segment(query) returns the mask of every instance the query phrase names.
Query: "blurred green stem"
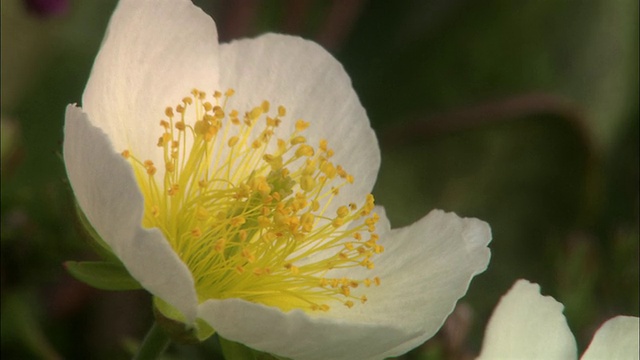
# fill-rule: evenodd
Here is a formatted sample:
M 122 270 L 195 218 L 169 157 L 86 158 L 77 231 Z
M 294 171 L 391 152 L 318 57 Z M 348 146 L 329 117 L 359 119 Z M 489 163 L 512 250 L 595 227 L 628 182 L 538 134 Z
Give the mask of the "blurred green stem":
M 157 359 L 167 348 L 170 342 L 170 338 L 158 324 L 155 321 L 154 323 L 148 332 L 138 350 L 137 354 L 134 356 L 134 360 L 144 360 Z

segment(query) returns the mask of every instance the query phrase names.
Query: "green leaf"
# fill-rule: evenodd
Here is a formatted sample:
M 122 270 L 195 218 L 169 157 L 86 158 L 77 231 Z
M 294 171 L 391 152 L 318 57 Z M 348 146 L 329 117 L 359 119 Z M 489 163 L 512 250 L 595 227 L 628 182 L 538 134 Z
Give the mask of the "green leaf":
M 124 266 L 120 264 L 111 262 L 82 262 L 68 261 L 64 264 L 67 271 L 78 280 L 97 288 L 105 290 L 132 290 L 141 289 L 142 287 L 128 272 Z

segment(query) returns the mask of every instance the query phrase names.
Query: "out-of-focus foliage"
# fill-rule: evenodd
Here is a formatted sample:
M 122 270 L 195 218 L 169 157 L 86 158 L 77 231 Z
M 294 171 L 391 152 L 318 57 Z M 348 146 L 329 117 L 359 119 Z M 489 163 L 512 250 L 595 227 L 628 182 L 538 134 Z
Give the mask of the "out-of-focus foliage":
M 517 278 L 528 278 L 564 304 L 567 317 L 582 351 L 598 325 L 615 314 L 638 315 L 639 172 L 638 139 L 638 2 L 633 0 L 481 1 L 463 0 L 349 1 L 269 1 L 249 0 L 229 2 L 196 1 L 216 19 L 223 40 L 272 31 L 298 34 L 322 43 L 344 64 L 379 136 L 383 155 L 382 169 L 374 193 L 378 203 L 386 207 L 394 227 L 407 225 L 435 207 L 487 220 L 493 228 L 492 259 L 488 271 L 473 281 L 469 292 L 437 336 L 403 358 L 410 359 L 466 358 L 477 352 L 488 316 L 500 297 Z M 142 292 L 105 292 L 88 288 L 66 274 L 61 264 L 67 260 L 95 260 L 78 221 L 60 155 L 65 105 L 79 101 L 115 1 L 69 1 L 65 9 L 48 13 L 28 11 L 27 0 L 2 0 L 2 256 L 2 355 L 11 358 L 109 358 L 129 356 L 151 322 L 150 299 Z M 200 347 L 173 346 L 166 358 L 221 358 L 220 346 L 213 338 Z

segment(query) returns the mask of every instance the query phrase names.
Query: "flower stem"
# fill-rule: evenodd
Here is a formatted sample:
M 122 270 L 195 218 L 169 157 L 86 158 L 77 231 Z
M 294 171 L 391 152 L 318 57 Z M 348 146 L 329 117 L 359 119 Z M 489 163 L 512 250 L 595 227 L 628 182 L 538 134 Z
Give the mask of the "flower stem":
M 136 360 L 146 360 L 157 359 L 167 348 L 170 342 L 170 338 L 158 324 L 155 321 L 154 323 L 146 335 L 136 354 L 133 359 Z

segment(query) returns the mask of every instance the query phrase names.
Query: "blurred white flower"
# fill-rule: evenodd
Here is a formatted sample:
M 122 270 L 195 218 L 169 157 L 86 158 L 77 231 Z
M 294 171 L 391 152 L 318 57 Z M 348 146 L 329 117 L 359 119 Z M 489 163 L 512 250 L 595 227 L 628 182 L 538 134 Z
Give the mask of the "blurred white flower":
M 433 336 L 468 287 L 472 277 L 485 269 L 489 260 L 490 227 L 484 222 L 436 210 L 409 227 L 392 231 L 382 207 L 375 207 L 370 193 L 379 170 L 380 154 L 375 134 L 342 66 L 317 44 L 295 37 L 275 34 L 219 45 L 214 21 L 188 1 L 125 1 L 120 2 L 112 17 L 86 87 L 80 107 L 69 105 L 66 112 L 64 154 L 68 175 L 78 203 L 93 227 L 143 287 L 179 313 L 182 321 L 195 326 L 203 320 L 223 337 L 263 351 L 295 359 L 379 359 L 404 353 Z
M 479 359 L 543 359 L 547 360 L 562 359 L 577 359 L 577 347 L 575 339 L 562 313 L 564 306 L 551 297 L 541 295 L 539 285 L 523 280 L 518 280 L 509 291 L 501 299 L 488 323 Z M 627 316 L 617 316 L 607 321 L 598 329 L 591 343 L 582 357 L 583 360 L 615 360 L 638 359 L 639 318 Z

